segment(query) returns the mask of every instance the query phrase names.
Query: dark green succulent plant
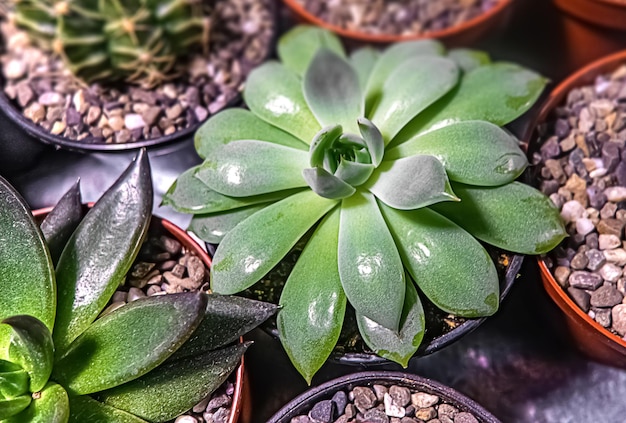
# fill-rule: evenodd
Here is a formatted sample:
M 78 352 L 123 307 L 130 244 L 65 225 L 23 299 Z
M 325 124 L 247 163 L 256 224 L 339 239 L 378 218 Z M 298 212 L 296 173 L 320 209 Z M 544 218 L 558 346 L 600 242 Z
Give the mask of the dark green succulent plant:
M 208 44 L 208 25 L 203 13 L 201 0 L 12 0 L 15 5 L 15 22 L 27 31 L 33 40 L 43 47 L 54 51 L 62 56 L 68 68 L 78 77 L 88 82 L 96 80 L 117 80 L 122 79 L 149 87 L 162 82 L 173 69 L 178 58 L 188 53 L 191 48 Z
M 238 364 L 249 344 L 233 342 L 274 313 L 275 305 L 240 298 L 193 292 L 156 296 L 139 299 L 106 314 L 100 315 L 129 270 L 147 231 L 152 209 L 152 185 L 147 154 L 143 150 L 125 172 L 83 218 L 77 185 L 68 192 L 39 228 L 24 201 L 4 179 L 0 178 L 0 422 L 5 423 L 114 423 L 160 422 L 169 420 L 186 411 L 221 385 Z M 52 257 L 59 259 L 55 271 Z
M 506 250 L 526 254 L 541 254 L 555 247 L 566 236 L 557 209 L 538 190 L 516 181 L 528 163 L 514 136 L 501 127 L 528 111 L 543 89 L 545 78 L 512 63 L 492 63 L 484 53 L 467 50 L 446 51 L 440 43 L 430 40 L 399 43 L 381 52 L 365 47 L 347 56 L 337 38 L 325 30 L 299 26 L 281 38 L 277 49 L 281 62 L 268 62 L 251 73 L 243 95 L 248 109 L 227 109 L 208 120 L 196 133 L 196 149 L 205 162 L 183 173 L 165 196 L 165 202 L 180 211 L 194 214 L 190 229 L 208 242 L 219 243 L 213 262 L 212 287 L 216 293 L 236 293 L 251 287 L 276 265 L 305 234 L 312 233 L 283 288 L 277 322 L 281 342 L 296 367 L 308 382 L 328 357 L 340 336 L 347 300 L 354 307 L 362 339 L 379 355 L 405 365 L 417 349 L 424 334 L 425 318 L 416 287 L 441 310 L 469 318 L 492 315 L 499 307 L 499 282 L 495 266 L 481 242 Z

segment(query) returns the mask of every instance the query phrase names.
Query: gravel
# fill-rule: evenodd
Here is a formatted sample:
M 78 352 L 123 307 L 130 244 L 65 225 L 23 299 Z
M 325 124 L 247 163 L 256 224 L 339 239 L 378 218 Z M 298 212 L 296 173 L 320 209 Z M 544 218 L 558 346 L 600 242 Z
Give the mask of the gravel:
M 556 109 L 550 120 L 539 128 L 541 147 L 533 156 L 540 188 L 560 210 L 569 236 L 549 257 L 549 263 L 556 280 L 579 307 L 598 323 L 620 337 L 626 337 L 626 277 L 623 272 L 626 261 L 626 240 L 624 230 L 626 220 L 626 64 L 611 74 L 598 77 L 593 85 L 573 89 L 568 95 L 565 105 Z
M 213 10 L 208 57 L 197 51 L 182 63 L 175 78 L 152 90 L 126 85 L 109 86 L 97 83 L 86 86 L 72 77 L 59 58 L 44 53 L 36 47 L 31 46 L 25 33 L 16 29 L 10 21 L 0 22 L 0 39 L 6 40 L 4 53 L 0 55 L 0 63 L 4 77 L 4 92 L 17 108 L 29 119 L 53 134 L 84 143 L 130 143 L 169 135 L 202 122 L 237 98 L 242 90 L 246 75 L 268 55 L 275 31 L 271 0 L 205 0 L 208 8 Z

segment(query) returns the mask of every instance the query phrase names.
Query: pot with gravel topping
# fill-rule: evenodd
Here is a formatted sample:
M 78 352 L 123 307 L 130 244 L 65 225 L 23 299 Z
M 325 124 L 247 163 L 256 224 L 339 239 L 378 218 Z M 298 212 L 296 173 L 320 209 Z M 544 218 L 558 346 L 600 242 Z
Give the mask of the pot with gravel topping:
M 455 390 L 432 380 L 408 373 L 372 371 L 356 373 L 338 378 L 306 391 L 288 403 L 269 419 L 267 423 L 334 423 L 368 422 L 385 423 L 394 422 L 409 423 L 427 422 L 456 423 L 499 423 L 498 419 L 477 403 Z
M 626 216 L 626 50 L 595 61 L 570 76 L 554 89 L 542 107 L 535 124 L 529 128 L 529 154 L 534 165 L 532 180 L 554 203 L 559 209 L 570 236 L 548 256 L 538 259 L 543 285 L 549 296 L 564 314 L 567 327 L 577 347 L 592 358 L 611 365 L 626 367 L 626 278 L 624 274 L 626 255 L 624 230 Z
M 61 0 L 11 1 L 0 7 L 0 53 L 1 73 L 0 111 L 17 124 L 26 135 L 55 146 L 82 151 L 117 151 L 164 144 L 191 138 L 199 125 L 209 116 L 239 101 L 241 90 L 248 73 L 271 53 L 276 28 L 275 5 L 271 0 L 189 0 L 173 2 L 166 0 L 145 0 L 123 5 L 116 0 L 82 4 Z M 71 29 L 75 27 L 90 28 L 77 36 Z

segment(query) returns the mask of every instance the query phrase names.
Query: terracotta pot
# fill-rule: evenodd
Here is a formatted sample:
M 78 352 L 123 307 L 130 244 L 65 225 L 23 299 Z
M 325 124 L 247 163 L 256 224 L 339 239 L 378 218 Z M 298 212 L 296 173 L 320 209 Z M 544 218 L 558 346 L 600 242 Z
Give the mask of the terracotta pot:
M 455 26 L 444 29 L 416 35 L 375 34 L 345 29 L 324 21 L 304 8 L 298 0 L 282 0 L 291 9 L 300 21 L 308 23 L 328 29 L 349 40 L 367 43 L 389 43 L 426 38 L 435 38 L 440 40 L 450 47 L 470 45 L 484 38 L 490 32 L 504 25 L 510 15 L 512 0 L 500 0 L 496 5 L 480 15 L 472 19 Z
M 549 270 L 545 259 L 538 257 L 537 261 L 539 266 L 543 287 L 551 299 L 558 307 L 564 315 L 568 331 L 578 349 L 593 359 L 608 364 L 626 368 L 626 340 L 610 332 L 599 324 L 578 307 L 557 282 Z M 529 126 L 527 133 L 524 139 L 529 141 L 528 149 L 530 155 L 540 147 L 536 143 L 537 137 L 536 128 L 548 119 L 552 111 L 557 107 L 563 104 L 569 92 L 576 87 L 593 84 L 594 80 L 598 75 L 610 73 L 626 62 L 626 50 L 598 60 L 581 69 L 560 83 L 549 95 L 543 104 L 536 119 L 534 124 Z
M 242 423 L 250 422 L 250 391 L 247 374 L 244 364 L 244 357 L 242 357 L 241 362 L 236 370 L 235 380 L 231 408 L 231 412 L 227 423 L 236 423 L 241 420 Z M 153 215 L 150 223 L 150 227 L 149 231 L 161 232 L 178 240 L 187 250 L 192 252 L 201 259 L 206 267 L 210 268 L 212 262 L 211 258 L 207 252 L 184 230 L 168 220 Z M 43 220 L 53 207 L 38 209 L 32 212 L 35 219 L 39 221 Z M 92 207 L 94 203 L 85 204 L 85 208 Z M 239 342 L 243 342 L 242 338 Z
M 273 416 L 269 419 L 267 423 L 289 423 L 293 417 L 303 414 L 307 414 L 316 402 L 331 399 L 335 392 L 342 390 L 346 391 L 358 386 L 366 386 L 370 387 L 375 384 L 388 386 L 395 385 L 406 387 L 413 391 L 420 391 L 439 396 L 442 401 L 451 405 L 461 411 L 469 412 L 475 416 L 480 423 L 500 423 L 498 419 L 477 403 L 455 390 L 432 380 L 408 373 L 372 371 L 368 372 L 355 373 L 332 380 L 309 390 L 298 396 L 283 407 Z

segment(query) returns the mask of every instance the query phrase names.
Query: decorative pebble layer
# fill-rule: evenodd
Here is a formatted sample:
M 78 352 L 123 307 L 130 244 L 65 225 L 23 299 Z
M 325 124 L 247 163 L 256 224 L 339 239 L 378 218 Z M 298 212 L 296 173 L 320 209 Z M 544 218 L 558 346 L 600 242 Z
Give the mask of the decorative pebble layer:
M 176 78 L 152 90 L 127 85 L 109 86 L 97 83 L 86 86 L 72 76 L 58 57 L 48 55 L 30 44 L 26 34 L 15 29 L 10 21 L 0 22 L 0 40 L 5 40 L 5 51 L 0 56 L 0 62 L 5 81 L 3 89 L 6 95 L 27 118 L 53 134 L 87 143 L 128 143 L 166 136 L 204 121 L 208 116 L 220 110 L 240 94 L 246 74 L 267 57 L 275 31 L 271 0 L 205 0 L 208 9 L 212 10 L 210 40 L 208 56 L 198 53 L 193 54 L 188 61 L 182 61 Z
M 379 385 L 370 386 L 358 386 L 347 392 L 343 391 L 338 391 L 329 399 L 315 403 L 307 414 L 297 416 L 291 419 L 291 423 L 425 423 L 478 423 L 478 419 L 473 414 L 460 410 L 456 407 L 447 403 L 438 396 L 423 392 L 412 392 L 409 388 L 396 385 L 389 386 Z
M 580 308 L 601 325 L 617 335 L 626 338 L 626 276 L 623 269 L 626 264 L 626 240 L 624 230 L 626 223 L 626 64 L 611 74 L 598 77 L 593 85 L 580 87 L 569 92 L 565 105 L 556 109 L 551 121 L 539 128 L 542 143 L 539 151 L 534 153 L 533 162 L 537 167 L 540 188 L 561 211 L 569 236 L 551 255 L 551 269 L 557 281 Z
M 458 25 L 483 13 L 495 6 L 499 0 L 387 0 L 366 1 L 358 0 L 298 0 L 310 13 L 327 22 L 345 29 L 369 34 L 414 35 L 441 30 Z

